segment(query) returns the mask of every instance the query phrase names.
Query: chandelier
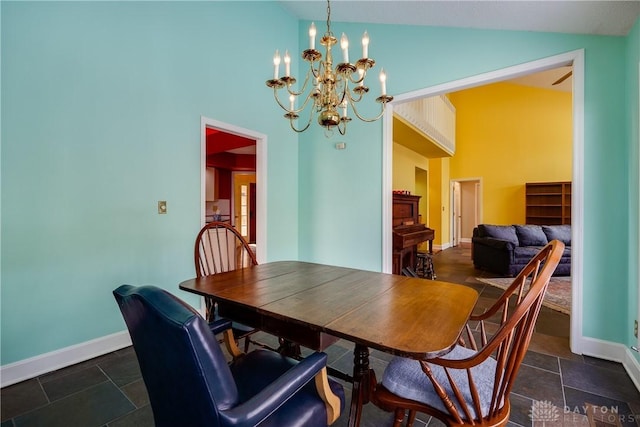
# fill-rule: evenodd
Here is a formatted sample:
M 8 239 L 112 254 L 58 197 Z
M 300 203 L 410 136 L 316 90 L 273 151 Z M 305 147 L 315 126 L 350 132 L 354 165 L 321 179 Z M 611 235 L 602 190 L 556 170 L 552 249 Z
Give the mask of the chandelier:
M 365 118 L 358 113 L 356 106 L 370 90 L 365 84 L 366 73 L 375 66 L 375 61 L 368 57 L 369 36 L 365 30 L 362 40 L 362 57 L 354 63 L 349 63 L 348 40 L 343 32 L 340 42 L 343 61 L 333 68 L 332 46 L 338 41 L 331 31 L 330 24 L 331 9 L 329 0 L 327 0 L 327 29 L 319 43 L 325 47 L 324 59 L 321 52 L 315 49 L 316 26 L 313 22 L 309 29 L 310 47 L 302 52 L 302 58 L 310 64 L 302 88 L 298 91 L 294 86 L 297 80 L 291 74 L 291 58 L 288 51 L 285 51 L 284 58 L 285 71 L 284 76 L 279 77 L 281 58 L 277 49 L 273 58 L 274 70 L 273 79 L 266 80 L 266 85 L 274 90 L 274 96 L 279 106 L 286 111 L 285 118 L 289 119 L 291 127 L 295 132 L 303 132 L 309 128 L 315 112 L 319 124 L 325 128 L 325 134 L 329 137 L 333 132 L 336 127 L 341 135 L 345 135 L 347 123 L 353 119 L 349 115 L 349 108 L 357 118 L 365 122 L 374 122 L 382 117 L 387 103 L 393 100 L 393 97 L 386 94 L 386 74 L 382 68 L 379 75 L 381 87 L 381 95 L 375 99 L 381 106 L 381 112 L 374 118 Z M 304 126 L 297 128 L 295 122 L 310 103 L 309 120 Z M 289 100 L 288 106 L 284 105 L 278 96 L 281 88 L 286 88 Z

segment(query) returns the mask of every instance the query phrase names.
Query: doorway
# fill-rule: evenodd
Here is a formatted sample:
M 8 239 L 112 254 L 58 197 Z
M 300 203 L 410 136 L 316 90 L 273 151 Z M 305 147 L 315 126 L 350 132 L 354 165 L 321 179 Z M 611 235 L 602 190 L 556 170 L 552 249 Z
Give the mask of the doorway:
M 452 246 L 466 245 L 470 245 L 473 233 L 473 229 L 483 221 L 481 215 L 482 211 L 481 206 L 482 202 L 481 179 L 477 178 L 459 179 L 451 181 L 451 238 Z
M 451 185 L 451 243 L 453 247 L 457 247 L 460 243 L 461 215 L 461 186 L 459 181 L 453 181 Z
M 256 244 L 256 208 L 255 204 L 256 179 L 255 172 L 234 172 L 233 175 L 232 211 L 233 225 L 250 244 Z
M 267 138 L 264 134 L 201 116 L 201 226 L 213 219 L 213 206 L 218 208 L 219 219 L 226 220 L 236 226 L 236 212 L 242 212 L 241 208 L 236 209 L 231 203 L 238 199 L 242 196 L 234 196 L 233 183 L 235 173 L 252 176 L 247 183 L 247 235 L 255 245 L 256 256 L 259 263 L 266 262 L 267 256 L 266 204 L 267 184 Z M 207 149 L 207 134 L 211 135 L 215 133 L 225 136 L 216 143 L 214 148 Z M 225 218 L 222 208 L 228 206 L 227 216 Z M 211 168 L 217 171 L 212 174 Z
M 585 343 L 582 337 L 582 310 L 583 256 L 584 170 L 584 50 L 574 51 L 534 61 L 433 86 L 396 96 L 394 101 L 388 105 L 383 117 L 383 145 L 382 192 L 381 197 L 383 202 L 382 219 L 382 270 L 388 273 L 392 271 L 391 249 L 392 245 L 392 231 L 386 225 L 392 222 L 393 136 L 393 114 L 394 104 L 400 103 L 511 79 L 564 66 L 572 66 L 573 75 L 572 82 L 573 97 L 572 126 L 573 135 L 572 148 L 572 272 L 572 298 L 570 338 L 570 347 L 573 353 L 582 354 Z

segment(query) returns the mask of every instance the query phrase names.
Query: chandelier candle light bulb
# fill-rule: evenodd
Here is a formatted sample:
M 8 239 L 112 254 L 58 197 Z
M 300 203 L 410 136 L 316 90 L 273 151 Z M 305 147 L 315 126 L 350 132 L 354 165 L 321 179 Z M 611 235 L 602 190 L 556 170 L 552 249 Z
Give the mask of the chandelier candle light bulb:
M 315 49 L 315 38 L 317 33 L 315 24 L 312 22 L 309 29 L 310 45 L 310 49 L 313 50 Z
M 369 37 L 367 31 L 365 31 L 362 38 L 363 56 L 364 59 L 368 58 L 368 53 Z
M 287 49 L 284 54 L 285 72 L 281 77 L 279 68 L 281 59 L 278 49 L 273 56 L 274 74 L 273 79 L 266 80 L 266 85 L 273 89 L 276 102 L 285 112 L 284 117 L 289 120 L 291 128 L 297 132 L 302 132 L 309 128 L 313 118 L 317 117 L 318 123 L 325 128 L 325 135 L 330 136 L 336 127 L 340 134 L 345 135 L 347 124 L 353 119 L 348 116 L 350 112 L 363 122 L 372 122 L 381 118 L 388 103 L 394 99 L 386 94 L 386 73 L 382 69 L 380 73 L 381 95 L 374 100 L 381 105 L 381 110 L 377 116 L 370 118 L 360 116 L 356 104 L 362 100 L 370 90 L 364 83 L 368 72 L 375 66 L 375 60 L 368 57 L 369 36 L 366 30 L 362 37 L 362 57 L 350 64 L 348 51 L 349 43 L 346 33 L 341 33 L 340 46 L 344 61 L 334 66 L 332 48 L 339 42 L 331 30 L 331 14 L 330 1 L 327 0 L 327 28 L 320 40 L 324 53 L 316 49 L 316 25 L 312 22 L 309 28 L 309 48 L 302 52 L 302 59 L 310 66 L 305 77 L 299 84 L 296 78 L 291 75 L 291 57 Z M 309 119 L 299 127 L 295 126 L 302 110 L 309 112 Z M 280 88 L 289 99 L 289 104 L 278 96 Z M 295 109 L 297 97 L 301 97 L 298 103 L 298 110 Z M 309 109 L 307 104 L 311 104 Z
M 342 32 L 341 41 L 341 46 L 343 54 L 343 62 L 345 63 L 349 63 L 348 47 L 349 45 L 348 39 L 344 32 L 343 34 Z
M 285 76 L 288 77 L 290 76 L 290 70 L 291 58 L 289 54 L 288 50 L 285 50 L 284 60 L 285 66 Z
M 278 49 L 277 51 L 276 49 L 273 59 L 274 67 L 274 80 L 276 80 L 278 79 L 279 71 L 279 67 L 281 60 Z

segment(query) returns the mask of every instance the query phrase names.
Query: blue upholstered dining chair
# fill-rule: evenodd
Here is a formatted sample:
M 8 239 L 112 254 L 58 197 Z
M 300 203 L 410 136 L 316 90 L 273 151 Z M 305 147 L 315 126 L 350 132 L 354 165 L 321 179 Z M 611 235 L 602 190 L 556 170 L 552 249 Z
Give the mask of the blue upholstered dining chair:
M 374 373 L 371 377 L 370 399 L 382 409 L 395 412 L 394 427 L 400 427 L 408 410 L 407 427 L 412 426 L 417 412 L 423 412 L 436 418 L 449 426 L 502 426 L 508 422 L 510 411 L 509 395 L 522 361 L 528 348 L 549 281 L 563 253 L 564 244 L 556 239 L 543 247 L 518 275 L 495 303 L 480 314 L 472 315 L 458 344 L 449 352 L 441 356 L 420 361 L 401 357 L 394 357 L 387 366 L 383 374 L 382 381 L 378 384 Z
M 223 320 L 209 324 L 193 309 L 168 292 L 153 286 L 135 287 L 123 284 L 113 292 L 129 330 L 150 400 L 156 426 L 213 426 L 217 427 L 238 426 L 272 426 L 276 427 L 295 426 L 328 426 L 338 418 L 344 405 L 344 391 L 340 385 L 326 376 L 327 354 L 316 352 L 299 362 L 289 359 L 269 350 L 258 349 L 236 359 L 229 365 L 215 335 L 231 327 L 231 322 Z

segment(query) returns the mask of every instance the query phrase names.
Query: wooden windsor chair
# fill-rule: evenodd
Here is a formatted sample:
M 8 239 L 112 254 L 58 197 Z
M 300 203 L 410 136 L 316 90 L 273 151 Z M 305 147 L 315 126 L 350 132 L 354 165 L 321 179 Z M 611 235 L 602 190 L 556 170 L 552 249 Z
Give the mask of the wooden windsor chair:
M 370 400 L 382 409 L 395 412 L 394 427 L 400 427 L 408 410 L 407 427 L 412 426 L 418 411 L 429 414 L 449 426 L 501 426 L 508 422 L 510 411 L 509 396 L 522 361 L 528 348 L 547 287 L 564 249 L 564 243 L 554 239 L 541 250 L 517 276 L 496 302 L 481 314 L 471 316 L 457 345 L 449 353 L 433 358 L 419 361 L 395 356 L 385 370 L 382 381 L 378 384 L 373 371 L 371 377 Z M 495 329 L 493 335 L 489 337 L 489 331 Z
M 255 254 L 246 240 L 233 226 L 225 222 L 215 221 L 207 224 L 201 229 L 196 238 L 194 252 L 194 257 L 196 276 L 200 277 L 217 274 L 243 268 L 249 268 L 258 264 Z M 236 340 L 245 339 L 244 351 L 247 352 L 252 341 L 248 337 L 258 330 L 248 326 L 233 322 L 232 332 Z M 209 297 L 205 297 L 206 317 L 209 322 L 213 322 L 219 319 L 215 301 Z M 229 349 L 235 358 L 238 354 L 238 349 Z M 266 345 L 253 342 L 262 347 Z

